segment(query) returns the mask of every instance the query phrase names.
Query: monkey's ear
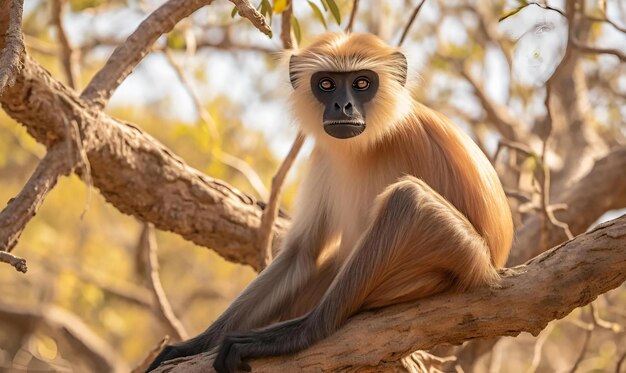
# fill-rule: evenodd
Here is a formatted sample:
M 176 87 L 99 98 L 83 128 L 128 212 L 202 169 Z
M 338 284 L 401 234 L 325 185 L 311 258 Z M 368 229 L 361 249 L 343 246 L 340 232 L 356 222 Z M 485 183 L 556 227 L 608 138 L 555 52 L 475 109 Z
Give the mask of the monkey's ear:
M 291 84 L 294 89 L 296 89 L 296 73 L 295 71 L 298 58 L 295 54 L 290 56 L 289 65 L 289 76 Z
M 403 53 L 398 51 L 399 52 L 394 52 L 392 56 L 392 60 L 394 61 L 394 65 L 397 70 L 396 71 L 397 75 L 395 76 L 402 86 L 404 86 L 407 80 L 408 66 L 406 57 Z

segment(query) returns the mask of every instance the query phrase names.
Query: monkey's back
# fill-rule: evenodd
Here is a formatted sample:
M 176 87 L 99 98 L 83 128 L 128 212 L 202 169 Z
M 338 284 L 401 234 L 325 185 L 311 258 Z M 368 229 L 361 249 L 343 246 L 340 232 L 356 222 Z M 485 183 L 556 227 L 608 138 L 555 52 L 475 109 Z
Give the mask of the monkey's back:
M 409 118 L 397 126 L 372 154 L 377 163 L 389 170 L 397 170 L 397 178 L 407 174 L 420 178 L 447 200 L 469 220 L 477 231 L 485 240 L 490 250 L 493 264 L 498 268 L 505 264 L 511 246 L 513 234 L 513 226 L 511 214 L 502 186 L 496 173 L 490 162 L 474 142 L 455 125 L 444 116 L 416 102 L 414 111 Z

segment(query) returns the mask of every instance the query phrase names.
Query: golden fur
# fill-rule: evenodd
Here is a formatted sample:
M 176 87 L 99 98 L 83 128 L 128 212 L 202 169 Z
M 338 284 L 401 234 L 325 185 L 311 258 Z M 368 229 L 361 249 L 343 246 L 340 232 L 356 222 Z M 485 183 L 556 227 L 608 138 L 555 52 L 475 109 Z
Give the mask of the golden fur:
M 161 361 L 219 348 L 214 366 L 220 373 L 236 371 L 242 358 L 290 353 L 305 348 L 340 327 L 348 317 L 361 310 L 422 298 L 451 289 L 461 290 L 474 286 L 495 284 L 499 278 L 496 269 L 505 263 L 511 244 L 513 229 L 510 211 L 502 187 L 491 164 L 472 141 L 446 118 L 415 101 L 405 84 L 406 63 L 402 54 L 373 35 L 330 33 L 322 36 L 300 51 L 290 61 L 290 72 L 295 91 L 291 98 L 292 109 L 303 131 L 316 140 L 308 171 L 298 196 L 292 226 L 282 243 L 279 255 L 207 330 L 195 338 L 175 346 L 168 346 L 153 363 L 151 369 Z M 375 97 L 365 104 L 366 129 L 361 135 L 346 139 L 337 139 L 325 133 L 322 124 L 323 106 L 311 92 L 311 75 L 321 71 L 354 71 L 364 69 L 378 73 L 379 86 Z

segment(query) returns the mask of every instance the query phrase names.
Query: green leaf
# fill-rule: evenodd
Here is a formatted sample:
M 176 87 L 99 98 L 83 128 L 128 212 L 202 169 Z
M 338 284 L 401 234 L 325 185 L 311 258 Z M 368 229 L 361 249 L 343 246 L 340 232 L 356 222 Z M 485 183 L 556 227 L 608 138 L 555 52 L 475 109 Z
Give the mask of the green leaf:
M 517 8 L 505 14 L 498 19 L 499 22 L 501 22 L 510 17 L 516 14 L 529 5 L 529 4 L 525 3 L 527 4 L 520 6 Z
M 338 24 L 342 23 L 341 22 L 341 15 L 338 7 L 334 0 L 325 0 L 329 8 L 337 23 Z
M 301 42 L 301 29 L 298 21 L 296 17 L 292 15 L 291 22 L 292 20 L 292 26 L 297 43 L 300 44 Z
M 269 18 L 269 22 L 271 25 L 272 17 L 272 11 L 273 9 L 271 3 L 267 0 L 262 0 L 261 3 L 261 8 L 260 13 L 265 17 Z
M 312 9 L 314 13 L 320 20 L 324 26 L 325 29 L 328 29 L 325 19 L 324 15 L 316 4 L 309 0 L 307 0 L 308 3 Z
M 233 18 L 237 15 L 238 11 L 238 7 L 236 6 L 234 6 L 233 10 L 231 12 L 231 18 Z

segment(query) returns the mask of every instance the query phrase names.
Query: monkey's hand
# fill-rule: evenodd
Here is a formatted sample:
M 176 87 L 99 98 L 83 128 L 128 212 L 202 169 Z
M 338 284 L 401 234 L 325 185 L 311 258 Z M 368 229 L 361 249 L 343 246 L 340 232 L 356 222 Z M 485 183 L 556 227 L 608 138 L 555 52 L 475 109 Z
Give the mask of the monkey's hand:
M 195 355 L 209 350 L 217 345 L 217 337 L 214 335 L 219 335 L 215 328 L 209 328 L 207 331 L 189 340 L 173 345 L 167 345 L 153 361 L 147 370 L 149 372 L 157 368 L 162 363 L 166 361 L 182 357 Z
M 251 367 L 243 361 L 245 359 L 259 357 L 283 355 L 296 352 L 306 348 L 316 340 L 315 333 L 311 332 L 310 324 L 305 316 L 300 318 L 283 322 L 261 329 L 227 334 L 223 340 L 213 366 L 218 373 L 233 373 L 239 370 L 250 371 Z

